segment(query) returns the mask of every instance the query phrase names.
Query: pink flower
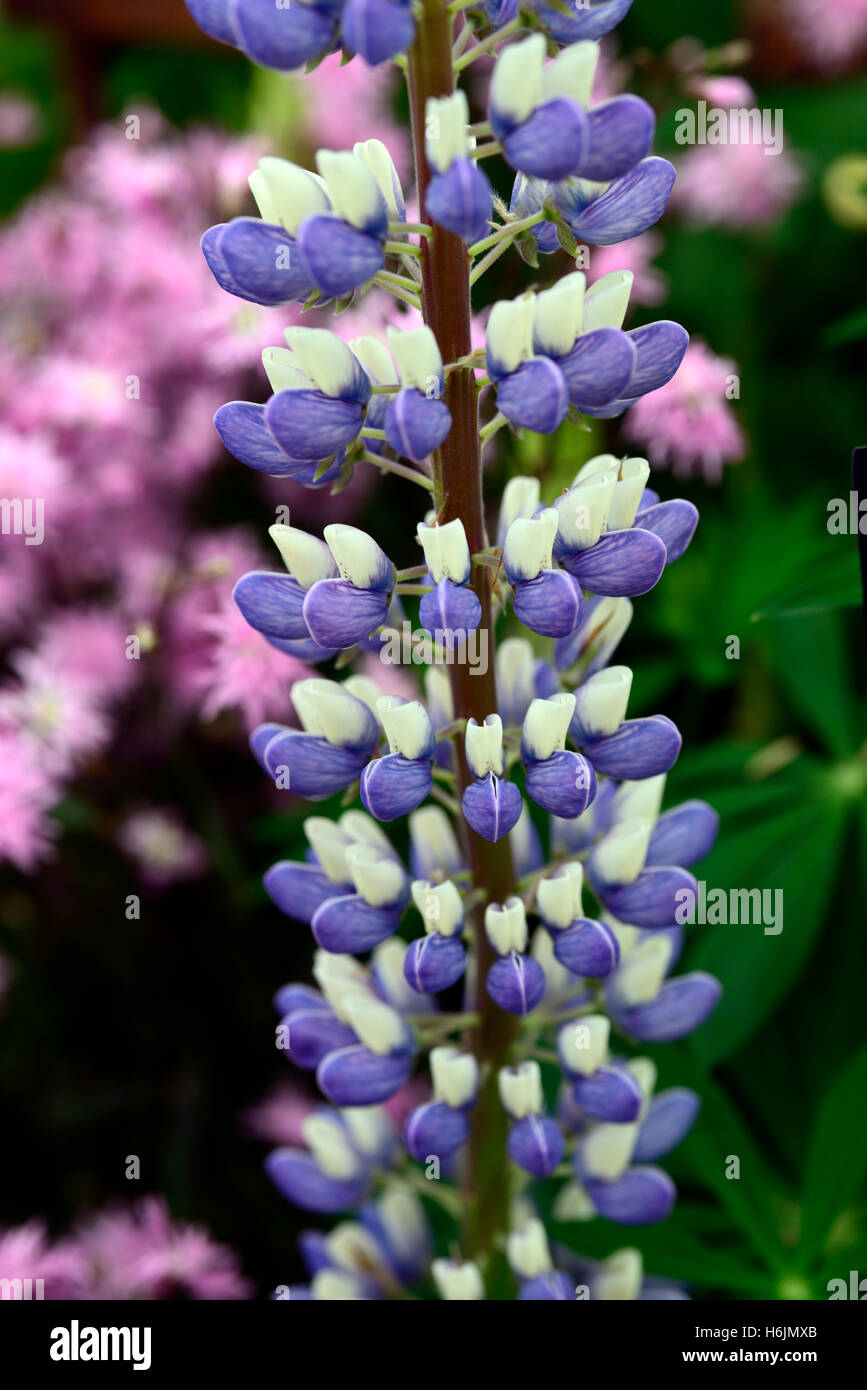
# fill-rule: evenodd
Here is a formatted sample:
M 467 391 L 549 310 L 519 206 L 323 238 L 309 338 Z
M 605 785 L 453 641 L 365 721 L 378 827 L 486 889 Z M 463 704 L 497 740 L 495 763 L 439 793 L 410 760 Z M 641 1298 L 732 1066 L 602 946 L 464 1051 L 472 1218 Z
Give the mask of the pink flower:
M 81 1260 L 73 1248 L 51 1244 L 43 1221 L 32 1220 L 20 1226 L 0 1231 L 0 1279 L 13 1280 L 43 1280 L 44 1286 L 41 1293 L 47 1301 L 75 1297 L 74 1290 L 79 1286 L 83 1271 Z M 34 1282 L 31 1290 L 33 1299 L 37 1297 L 37 1288 Z
M 29 872 L 48 855 L 57 828 L 49 819 L 49 812 L 60 796 L 56 783 L 41 764 L 34 748 L 15 728 L 0 726 L 0 861 L 9 860 L 24 872 Z
M 202 698 L 201 715 L 206 720 L 213 719 L 223 710 L 237 708 L 249 729 L 268 719 L 285 720 L 289 709 L 289 692 L 294 681 L 308 677 L 312 672 L 303 662 L 278 650 L 247 624 L 231 597 L 227 596 L 219 611 L 202 619 L 202 630 L 213 642 L 200 674 Z
M 38 108 L 29 97 L 21 93 L 7 91 L 0 94 L 0 148 L 9 149 L 26 147 L 35 143 L 40 137 L 42 129 L 42 122 Z
M 264 1097 L 241 1113 L 242 1130 L 250 1137 L 278 1145 L 304 1146 L 303 1124 L 316 1107 L 316 1103 L 292 1081 L 276 1083 Z
M 591 283 L 608 273 L 617 270 L 629 270 L 634 278 L 629 302 L 655 306 L 665 299 L 667 292 L 667 277 L 650 262 L 662 250 L 663 240 L 652 231 L 639 236 L 610 247 L 590 247 L 589 266 L 589 279 Z
M 679 370 L 667 385 L 639 399 L 628 411 L 624 420 L 624 435 L 644 448 L 652 465 L 660 467 L 670 464 L 675 475 L 686 478 L 701 471 L 708 483 L 719 483 L 724 464 L 742 459 L 746 448 L 744 435 L 727 399 L 726 391 L 738 369 L 731 359 L 716 357 L 704 343 L 694 341 L 688 348 Z
M 128 817 L 122 826 L 118 836 L 119 845 L 137 864 L 144 878 L 154 886 L 161 887 L 200 876 L 207 870 L 209 862 L 207 852 L 201 839 L 184 826 L 175 812 L 169 808 L 150 808 L 137 811 Z
M 679 161 L 672 205 L 695 223 L 708 226 L 716 225 L 736 229 L 765 226 L 778 220 L 799 196 L 804 183 L 804 175 L 796 160 L 784 150 L 774 155 L 760 142 L 696 146 L 686 151 Z
M 720 75 L 716 76 L 703 74 L 692 78 L 686 84 L 687 90 L 692 96 L 705 100 L 709 106 L 721 108 L 726 110 L 743 107 L 752 107 L 756 101 L 756 96 L 749 84 L 741 77 L 734 75 Z
M 106 701 L 117 698 L 128 689 L 136 673 L 135 661 L 126 657 L 128 629 L 115 613 L 94 608 L 58 611 L 41 629 L 37 650 L 39 660 L 62 677 Z
M 315 147 L 336 149 L 351 148 L 358 139 L 379 138 L 388 148 L 400 176 L 405 177 L 409 170 L 410 148 L 406 127 L 399 125 L 391 109 L 394 91 L 394 82 L 389 64 L 370 69 L 360 58 L 341 68 L 341 54 L 329 55 L 304 81 L 305 124 Z
M 110 739 L 111 727 L 106 712 L 94 691 L 56 671 L 36 651 L 22 650 L 11 659 L 19 679 L 0 691 L 0 726 L 14 729 L 29 745 L 37 761 L 53 779 L 67 777 L 87 758 L 102 750 Z
M 867 41 L 867 0 L 834 0 L 830 4 L 823 0 L 786 0 L 786 17 L 798 43 L 804 53 L 816 66 L 833 71 L 850 65 Z

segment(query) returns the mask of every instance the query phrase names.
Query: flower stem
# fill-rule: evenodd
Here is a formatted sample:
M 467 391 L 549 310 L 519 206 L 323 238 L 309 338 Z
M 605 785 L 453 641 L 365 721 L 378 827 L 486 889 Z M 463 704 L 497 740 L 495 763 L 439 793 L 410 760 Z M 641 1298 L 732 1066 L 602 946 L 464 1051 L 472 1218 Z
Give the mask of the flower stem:
M 475 997 L 468 1006 L 479 1015 L 479 1027 L 466 1037 L 465 1046 L 475 1052 L 484 1076 L 473 1114 L 467 1168 L 463 1255 L 485 1264 L 489 1292 L 502 1288 L 504 1262 L 497 1238 L 508 1229 L 509 1194 L 506 1116 L 499 1099 L 497 1072 L 506 1063 L 516 1031 L 516 1019 L 499 1009 L 488 996 L 484 982 L 495 957 L 484 931 L 483 913 L 476 908 L 471 921 L 476 953 Z M 478 431 L 478 398 L 472 366 L 461 366 L 447 375 L 444 398 L 453 418 L 450 433 L 434 459 L 435 498 L 441 523 L 459 518 L 463 524 L 471 555 L 488 549 L 483 507 L 481 452 Z M 437 225 L 423 248 L 421 297 L 424 320 L 433 329 L 444 361 L 457 363 L 472 353 L 469 258 L 463 241 Z M 425 153 L 425 111 L 427 98 L 449 96 L 455 88 L 451 50 L 453 22 L 441 0 L 421 0 L 416 39 L 408 57 L 409 92 L 420 214 L 426 221 L 425 198 L 430 175 Z M 481 628 L 488 630 L 488 670 L 472 675 L 466 663 L 449 665 L 455 718 L 482 720 L 497 709 L 491 593 L 486 570 L 477 568 L 472 580 L 482 606 Z M 515 877 L 508 837 L 493 845 L 464 825 L 466 860 L 475 884 L 494 902 L 502 902 L 513 892 Z M 457 742 L 457 792 L 459 796 L 471 780 L 461 742 Z

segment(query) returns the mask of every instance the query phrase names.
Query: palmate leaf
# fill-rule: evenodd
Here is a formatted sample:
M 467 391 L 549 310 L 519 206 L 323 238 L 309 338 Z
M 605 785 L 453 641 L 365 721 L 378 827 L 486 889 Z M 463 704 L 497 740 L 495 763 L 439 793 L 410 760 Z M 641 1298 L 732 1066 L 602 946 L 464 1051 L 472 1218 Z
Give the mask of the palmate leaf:
M 852 1057 L 847 1066 L 832 1079 L 818 1111 L 806 1158 L 803 1194 L 803 1220 L 800 1256 L 805 1268 L 820 1252 L 836 1217 L 864 1195 L 867 1170 L 867 1045 Z

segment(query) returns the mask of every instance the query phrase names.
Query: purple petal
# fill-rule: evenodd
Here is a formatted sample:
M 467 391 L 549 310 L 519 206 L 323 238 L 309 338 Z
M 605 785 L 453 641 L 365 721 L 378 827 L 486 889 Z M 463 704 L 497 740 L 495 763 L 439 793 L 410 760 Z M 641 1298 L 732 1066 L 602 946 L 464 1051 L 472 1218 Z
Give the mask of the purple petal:
M 659 1093 L 651 1101 L 645 1118 L 641 1126 L 633 1155 L 634 1162 L 652 1162 L 664 1156 L 680 1144 L 692 1127 L 701 1107 L 700 1097 L 689 1088 L 675 1087 Z
M 404 960 L 404 975 L 407 981 L 416 992 L 423 995 L 437 994 L 453 985 L 464 973 L 466 966 L 466 949 L 458 936 L 445 937 L 435 933 L 410 942 Z
M 283 390 L 271 397 L 265 406 L 265 420 L 278 445 L 294 458 L 306 461 L 321 461 L 335 454 L 357 437 L 362 424 L 363 410 L 358 402 L 332 398 L 314 390 Z
M 342 1048 L 330 1054 L 321 1062 L 317 1071 L 317 1082 L 322 1092 L 335 1106 L 378 1105 L 391 1097 L 407 1082 L 412 1072 L 413 1062 L 411 1051 L 385 1055 L 374 1054 L 361 1044 Z
M 507 1142 L 508 1156 L 523 1169 L 539 1179 L 550 1176 L 561 1162 L 565 1151 L 564 1137 L 556 1121 L 548 1117 L 530 1115 L 514 1123 L 510 1129 Z
M 697 884 L 692 874 L 683 868 L 669 866 L 644 869 L 633 883 L 613 888 L 599 886 L 607 908 L 618 921 L 645 928 L 666 927 L 677 922 L 677 910 L 685 900 L 682 894 L 691 893 L 693 902 L 697 894 Z
M 573 0 L 569 8 L 575 7 L 575 15 L 565 14 L 562 7 L 555 8 L 541 0 L 530 0 L 528 7 L 536 13 L 545 29 L 560 43 L 566 45 L 582 40 L 595 40 L 605 35 L 619 23 L 631 6 L 632 0 L 579 0 Z
M 385 421 L 385 429 L 389 445 L 398 453 L 420 464 L 440 446 L 448 435 L 451 427 L 451 414 L 443 401 L 433 397 L 428 397 L 415 388 L 405 388 L 392 397 L 388 406 Z
M 466 1110 L 453 1108 L 440 1101 L 432 1101 L 416 1108 L 408 1117 L 404 1132 L 404 1144 L 411 1157 L 418 1162 L 425 1163 L 432 1157 L 446 1158 L 462 1146 L 470 1136 L 470 1117 Z
M 266 306 L 276 306 L 306 299 L 314 287 L 307 273 L 295 242 L 283 228 L 252 217 L 238 217 L 225 225 L 216 244 L 202 239 L 202 250 L 215 277 L 222 284 L 218 270 L 222 264 L 228 272 L 232 284 L 223 286 L 247 300 Z M 213 261 L 209 250 L 217 252 Z
M 314 664 L 330 660 L 336 653 L 337 649 L 323 648 L 311 638 L 292 640 L 287 640 L 267 637 L 269 644 L 288 655 L 296 657 L 302 661 Z
M 514 425 L 542 434 L 549 434 L 556 430 L 565 418 L 569 401 L 565 379 L 557 364 L 548 357 L 534 357 L 525 362 L 515 371 L 501 378 L 497 385 L 497 407 Z
M 639 512 L 634 523 L 634 529 L 642 529 L 657 535 L 666 546 L 667 564 L 673 563 L 685 552 L 695 531 L 699 517 L 698 509 L 690 502 L 684 499 L 671 499 L 657 505 L 652 505 Z
M 516 585 L 513 606 L 515 614 L 531 631 L 544 636 L 558 638 L 567 636 L 573 632 L 581 621 L 583 609 L 583 597 L 580 586 L 573 577 L 563 569 L 543 571 L 534 579 L 521 582 Z
M 574 232 L 592 245 L 611 246 L 638 236 L 658 221 L 666 209 L 675 177 L 674 166 L 667 160 L 652 155 L 643 160 L 627 173 L 612 182 L 608 189 L 585 208 L 571 224 Z
M 315 864 L 284 860 L 276 863 L 269 868 L 263 878 L 263 884 L 268 895 L 281 912 L 291 918 L 310 925 L 317 910 L 321 904 L 341 892 L 341 886 L 335 883 Z
M 682 744 L 682 737 L 673 722 L 663 714 L 644 718 L 624 721 L 613 734 L 582 741 L 583 751 L 598 773 L 619 780 L 639 780 L 667 772 L 677 760 Z
M 402 908 L 391 906 L 373 907 L 357 894 L 350 893 L 342 896 L 333 895 L 317 909 L 311 924 L 316 943 L 323 949 L 337 954 L 360 954 L 373 949 L 395 934 L 400 919 Z
M 317 988 L 293 982 L 277 989 L 273 999 L 274 1007 L 281 1018 L 294 1012 L 317 1010 L 321 1012 L 330 1013 L 330 1006 Z
M 318 580 L 307 593 L 303 602 L 303 617 L 314 640 L 323 647 L 342 649 L 352 647 L 384 623 L 388 613 L 388 595 L 378 590 L 357 588 L 350 581 L 341 579 Z
M 283 789 L 310 800 L 322 800 L 347 787 L 359 777 L 368 755 L 362 750 L 334 746 L 319 736 L 295 731 L 288 731 L 275 737 L 268 745 L 265 755 L 268 773 L 274 778 L 282 777 Z
M 564 750 L 543 761 L 528 763 L 526 767 L 526 790 L 531 799 L 546 810 L 565 819 L 573 819 L 581 814 L 593 800 L 596 792 L 596 777 L 592 765 L 579 754 Z
M 590 1076 L 574 1078 L 572 1091 L 573 1099 L 588 1116 L 602 1122 L 625 1123 L 634 1121 L 639 1115 L 643 1101 L 643 1092 L 635 1077 L 625 1067 L 603 1066 Z
M 666 549 L 664 543 L 649 531 L 631 529 L 606 533 L 593 546 L 568 556 L 561 557 L 561 562 L 583 588 L 595 594 L 605 596 L 636 596 L 648 592 L 658 581 L 666 565 Z
M 306 592 L 296 579 L 285 573 L 265 571 L 253 571 L 242 576 L 233 587 L 233 598 L 248 624 L 257 631 L 265 635 L 281 639 L 302 639 L 310 636 L 301 610 Z
M 303 1009 L 294 1012 L 282 1021 L 288 1032 L 288 1045 L 285 1050 L 293 1063 L 303 1070 L 315 1070 L 324 1057 L 339 1048 L 355 1044 L 358 1039 L 352 1028 L 342 1022 L 329 1012 L 318 1009 Z
M 369 762 L 362 773 L 360 795 L 365 809 L 380 822 L 390 822 L 417 809 L 430 793 L 433 783 L 431 759 L 405 759 L 400 753 L 393 753 Z
M 335 1179 L 325 1174 L 305 1150 L 282 1148 L 270 1152 L 265 1161 L 265 1172 L 284 1197 L 294 1205 L 306 1210 L 329 1213 L 352 1209 L 364 1196 L 369 1184 L 369 1178 L 365 1173 L 348 1180 Z
M 719 827 L 719 815 L 708 803 L 698 800 L 691 800 L 676 807 L 659 817 L 652 832 L 645 861 L 645 867 L 650 867 L 677 864 L 689 867 L 701 860 L 712 848 L 717 836 Z
M 521 1283 L 516 1301 L 575 1301 L 575 1292 L 573 1281 L 561 1272 L 552 1271 Z
M 445 578 L 438 583 L 432 592 L 424 595 L 421 600 L 419 610 L 420 622 L 435 639 L 449 651 L 461 640 L 465 640 L 468 633 L 477 629 L 481 620 L 482 612 L 480 600 L 474 590 Z
M 636 362 L 636 349 L 628 334 L 616 328 L 605 326 L 580 336 L 569 353 L 556 360 L 566 381 L 570 402 L 580 409 L 589 406 L 604 405 L 620 396 L 632 376 Z
M 682 326 L 673 321 L 661 320 L 631 331 L 628 335 L 636 349 L 636 366 L 623 394 L 631 400 L 660 388 L 673 378 L 680 366 L 689 343 L 689 336 Z
M 445 172 L 435 174 L 428 185 L 425 196 L 426 214 L 431 220 L 469 242 L 483 239 L 490 230 L 489 222 L 492 216 L 492 195 L 490 183 L 476 162 L 468 158 L 456 158 Z
M 663 1170 L 651 1167 L 629 1168 L 621 1177 L 612 1181 L 585 1180 L 585 1189 L 599 1215 L 618 1224 L 633 1226 L 652 1224 L 665 1220 L 673 1208 L 677 1193 L 671 1178 Z
M 582 177 L 595 182 L 608 183 L 626 173 L 648 154 L 656 126 L 656 117 L 652 108 L 639 97 L 629 94 L 617 96 L 589 111 L 589 144 L 577 173 Z
M 595 979 L 605 978 L 613 972 L 619 962 L 619 947 L 616 938 L 610 928 L 603 923 L 590 919 L 579 919 L 567 928 L 552 933 L 555 958 L 566 968 L 576 975 Z
M 341 27 L 342 37 L 350 51 L 360 54 L 370 66 L 376 66 L 408 48 L 414 38 L 415 26 L 409 5 L 392 0 L 348 0 L 342 11 Z
M 231 18 L 231 6 L 229 0 L 186 0 L 187 9 L 195 22 L 203 31 L 211 37 L 226 44 L 237 47 L 239 42 L 238 35 Z
M 384 244 L 378 238 L 335 217 L 319 214 L 306 217 L 297 230 L 297 243 L 303 265 L 314 284 L 328 297 L 344 295 L 367 283 L 383 268 L 385 261 Z
M 465 819 L 475 832 L 491 843 L 497 842 L 510 832 L 520 819 L 523 803 L 518 786 L 504 778 L 489 774 L 486 778 L 478 779 L 470 783 L 463 793 L 461 805 Z
M 310 466 L 302 460 L 290 458 L 271 433 L 266 422 L 265 406 L 249 402 L 235 401 L 221 406 L 214 417 L 214 423 L 224 447 L 238 460 L 257 471 L 276 477 L 296 477 Z
M 512 167 L 528 175 L 551 180 L 564 179 L 577 170 L 583 160 L 589 137 L 589 122 L 585 110 L 575 102 L 565 97 L 556 97 L 536 108 L 529 117 L 506 133 L 494 110 L 490 115 L 495 133 L 502 140 L 505 158 Z
M 618 1028 L 629 1036 L 643 1042 L 660 1043 L 678 1040 L 692 1033 L 707 1019 L 716 1006 L 722 992 L 720 982 L 714 977 L 702 972 L 694 972 L 665 982 L 656 998 L 648 1003 L 622 1008 L 614 1002 L 612 1012 L 616 1019 Z
M 268 745 L 278 734 L 290 732 L 286 726 L 271 722 L 267 722 L 256 727 L 252 732 L 249 739 L 249 745 L 254 757 L 265 772 L 270 774 L 265 761 L 265 753 Z
M 336 39 L 336 22 L 334 17 L 309 4 L 293 4 L 285 9 L 276 7 L 274 0 L 230 0 L 229 14 L 239 36 L 239 45 L 250 57 L 263 66 L 291 72 L 312 59 L 330 50 Z
M 519 1015 L 527 1014 L 540 1003 L 545 993 L 546 983 L 543 969 L 534 958 L 512 952 L 509 956 L 497 961 L 490 967 L 486 980 L 486 989 L 489 995 L 499 1007 L 505 1011 Z

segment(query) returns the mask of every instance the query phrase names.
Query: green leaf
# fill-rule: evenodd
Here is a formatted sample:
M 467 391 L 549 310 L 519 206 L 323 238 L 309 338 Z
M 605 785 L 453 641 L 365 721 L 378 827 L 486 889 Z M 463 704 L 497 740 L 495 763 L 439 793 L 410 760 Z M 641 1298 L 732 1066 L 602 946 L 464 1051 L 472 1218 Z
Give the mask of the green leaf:
M 867 337 L 867 305 L 863 305 L 850 314 L 825 328 L 822 334 L 822 341 L 825 346 L 834 347 L 850 343 Z
M 749 1262 L 742 1252 L 730 1253 L 703 1241 L 685 1229 L 678 1228 L 676 1211 L 660 1228 L 646 1228 L 631 1233 L 629 1243 L 640 1249 L 645 1273 L 654 1276 L 676 1280 L 704 1288 L 720 1288 L 754 1298 L 773 1298 L 773 1282 L 768 1274 Z M 548 1223 L 552 1242 L 562 1244 L 588 1259 L 604 1258 L 623 1246 L 624 1238 L 622 1229 L 597 1221 L 589 1223 Z
M 846 624 L 839 613 L 806 615 L 796 623 L 776 623 L 768 632 L 768 653 L 775 670 L 796 710 L 822 740 L 826 748 L 839 756 L 854 752 L 864 738 L 864 717 L 858 710 L 852 682 L 850 646 Z
M 842 608 L 860 607 L 863 598 L 857 555 L 853 550 L 848 564 L 837 574 L 825 574 L 810 582 L 796 586 L 767 601 L 750 616 L 753 623 L 773 619 L 783 619 L 796 618 Z
M 804 1207 L 800 1258 L 803 1266 L 809 1264 L 821 1250 L 836 1217 L 863 1194 L 863 1185 L 867 1177 L 867 1045 L 856 1053 L 842 1072 L 833 1079 L 820 1106 L 807 1154 L 803 1194 Z

